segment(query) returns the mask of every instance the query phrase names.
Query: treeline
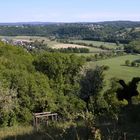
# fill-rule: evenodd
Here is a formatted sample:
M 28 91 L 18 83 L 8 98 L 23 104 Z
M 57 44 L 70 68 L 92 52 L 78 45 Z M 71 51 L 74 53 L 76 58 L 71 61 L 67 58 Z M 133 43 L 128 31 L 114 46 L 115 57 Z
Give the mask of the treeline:
M 93 61 L 97 61 L 111 58 L 125 55 L 127 54 L 123 52 L 113 52 L 103 53 L 105 52 L 93 55 L 87 56 L 82 55 L 81 57 L 87 61 L 88 62 Z
M 120 22 L 108 23 L 104 22 L 106 23 L 96 23 L 98 24 L 90 23 L 85 23 L 65 24 L 66 23 L 62 24 L 42 25 L 32 25 L 12 26 L 0 26 L 0 35 L 7 36 L 27 35 L 30 36 L 45 36 L 50 38 L 51 39 L 78 39 L 93 40 L 111 42 L 115 43 L 114 42 L 118 41 L 121 43 L 127 44 L 128 43 L 132 40 L 137 39 L 135 38 L 140 38 L 140 32 L 135 30 L 136 27 L 140 27 L 139 24 L 139 23 L 124 22 L 118 23 Z M 128 30 L 128 28 L 132 28 L 132 30 Z
M 139 62 L 140 60 L 133 61 L 131 62 L 130 60 L 126 60 L 125 63 L 126 66 L 133 67 L 139 67 L 140 66 Z
M 74 44 L 84 46 L 96 48 L 99 48 L 103 50 L 115 50 L 113 49 L 107 48 L 106 46 L 102 45 L 99 46 L 99 47 L 92 44 L 93 43 L 80 42 L 75 42 L 71 41 L 64 39 L 66 40 L 62 39 L 58 39 L 60 40 L 56 40 L 61 43 L 65 43 L 68 44 L 66 43 L 70 44 Z
M 129 44 L 124 46 L 125 51 L 128 53 L 139 53 L 140 55 L 140 40 L 136 40 L 129 43 Z
M 67 53 L 89 53 L 90 52 L 88 48 L 80 48 L 74 47 L 76 48 L 70 47 L 66 48 L 54 49 L 48 48 L 48 51 L 52 52 L 56 52 Z

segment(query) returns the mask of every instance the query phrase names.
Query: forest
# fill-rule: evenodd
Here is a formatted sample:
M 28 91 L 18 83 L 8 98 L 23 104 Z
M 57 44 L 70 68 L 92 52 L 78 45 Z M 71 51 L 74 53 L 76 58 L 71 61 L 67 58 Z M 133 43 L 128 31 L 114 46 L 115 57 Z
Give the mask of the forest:
M 23 132 L 21 128 L 21 134 L 16 134 L 16 137 L 20 139 L 56 139 L 60 140 L 65 139 L 81 139 L 85 140 L 92 139 L 98 140 L 103 139 L 115 139 L 128 137 L 130 139 L 139 139 L 139 131 L 138 127 L 140 119 L 140 109 L 139 111 L 140 101 L 139 88 L 138 84 L 140 81 L 140 77 L 134 77 L 129 81 L 115 77 L 110 79 L 108 88 L 105 88 L 107 84 L 105 76 L 109 68 L 106 64 L 92 68 L 87 67 L 87 58 L 82 56 L 77 55 L 71 52 L 71 49 L 69 54 L 67 49 L 61 49 L 61 51 L 55 51 L 53 52 L 48 50 L 32 51 L 22 47 L 16 46 L 2 42 L 0 42 L 0 117 L 0 122 L 1 132 L 6 133 L 7 129 L 14 128 L 20 129 L 21 126 L 24 126 L 28 132 Z M 50 122 L 48 126 L 42 124 L 37 132 L 31 127 L 33 123 L 33 113 L 45 112 L 48 111 L 58 113 L 58 122 Z M 139 51 L 135 51 L 139 46 L 137 41 L 135 41 L 126 46 L 128 53 L 139 53 Z M 15 134 L 11 135 L 7 134 L 3 139 L 15 139 Z M 94 61 L 91 63 L 95 63 L 95 59 Z M 129 124 L 130 128 L 127 128 Z
M 138 28 L 140 27 L 140 22 L 122 21 L 115 21 L 113 22 L 107 22 L 87 23 L 49 23 L 51 24 L 43 23 L 38 24 L 32 23 L 25 23 L 5 24 L 1 24 L 0 29 L 0 35 L 7 36 L 15 36 L 20 35 L 25 36 L 23 35 L 30 36 L 43 36 L 48 37 L 51 39 L 75 39 L 94 40 L 99 41 L 114 42 L 118 41 L 121 43 L 128 43 L 133 40 L 139 38 L 140 38 L 140 32 Z

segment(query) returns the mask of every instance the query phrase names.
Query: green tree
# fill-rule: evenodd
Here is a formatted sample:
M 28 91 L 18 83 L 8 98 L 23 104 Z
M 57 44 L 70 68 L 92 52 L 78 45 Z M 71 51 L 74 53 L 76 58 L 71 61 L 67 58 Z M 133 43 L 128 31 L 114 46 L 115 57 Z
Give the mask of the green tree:
M 125 63 L 126 66 L 130 66 L 130 60 L 126 60 Z
M 96 67 L 96 69 L 92 70 L 94 69 L 90 69 L 85 72 L 81 80 L 81 97 L 86 103 L 87 110 L 91 110 L 90 109 L 89 105 L 94 103 L 93 102 L 93 101 L 96 102 L 96 99 L 95 99 L 100 91 L 102 90 L 104 83 L 104 73 L 103 75 L 104 70 L 103 67 Z
M 104 94 L 104 96 L 103 94 L 105 100 L 107 104 L 106 113 L 108 113 L 104 115 L 107 115 L 104 117 L 108 116 L 112 119 L 118 120 L 119 115 L 120 111 L 121 104 L 118 100 L 116 96 L 116 91 L 119 87 L 119 85 L 117 81 L 119 81 L 115 78 L 113 78 L 109 81 L 111 81 L 110 84 L 110 89 L 107 90 Z
M 120 44 L 120 42 L 118 41 L 116 41 L 116 45 L 119 46 Z
M 128 45 L 126 45 L 124 49 L 127 51 L 125 52 L 132 53 L 140 53 L 140 40 L 138 40 L 130 42 Z
M 133 61 L 131 64 L 132 67 L 136 67 L 137 65 L 137 63 Z
M 35 65 L 36 70 L 43 73 L 48 77 L 50 81 L 50 85 L 53 90 L 54 90 L 56 99 L 57 111 L 64 115 L 65 116 L 73 112 L 76 112 L 79 108 L 79 112 L 84 106 L 84 103 L 78 98 L 79 90 L 79 84 L 78 82 L 79 78 L 79 74 L 83 65 L 83 62 L 81 58 L 74 55 L 68 55 L 60 53 L 46 53 L 39 55 L 36 59 L 33 64 Z M 75 103 L 77 107 L 73 107 L 75 106 Z
M 0 117 L 1 115 L 0 120 L 0 125 L 4 127 L 9 126 L 11 126 L 15 124 L 16 122 L 15 112 L 18 106 L 18 102 L 17 95 L 16 91 L 8 89 L 9 88 L 3 88 L 1 85 L 0 88 Z

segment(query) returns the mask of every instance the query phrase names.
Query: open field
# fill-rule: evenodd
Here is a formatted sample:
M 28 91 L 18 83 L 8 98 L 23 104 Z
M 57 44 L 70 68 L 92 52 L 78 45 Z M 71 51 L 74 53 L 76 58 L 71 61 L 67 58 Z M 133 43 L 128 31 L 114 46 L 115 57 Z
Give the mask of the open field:
M 74 47 L 79 48 L 87 48 L 89 49 L 91 53 L 97 53 L 104 52 L 106 51 L 99 48 L 89 47 L 81 45 L 71 44 L 67 44 L 59 43 L 56 41 L 52 41 L 50 40 L 46 37 L 32 36 L 0 36 L 0 39 L 5 38 L 11 40 L 25 40 L 29 41 L 30 40 L 34 41 L 36 40 L 40 41 L 44 40 L 44 44 L 45 43 L 51 48 L 57 49 L 64 48 L 69 48 L 67 47 L 76 48 Z
M 70 48 L 68 47 L 73 48 L 90 48 L 85 46 L 80 45 L 70 44 L 57 44 L 51 47 L 55 49 L 66 48 Z
M 42 40 L 49 41 L 49 39 L 45 37 L 33 36 L 0 36 L 0 38 L 3 38 L 15 40 Z
M 140 77 L 140 67 L 131 67 L 125 66 L 125 62 L 126 60 L 130 60 L 131 62 L 136 60 L 139 59 L 140 59 L 140 55 L 125 55 L 127 56 L 122 56 L 108 59 L 104 60 L 102 60 L 94 62 L 90 62 L 86 65 L 88 65 L 88 67 L 93 68 L 97 65 L 102 66 L 102 65 L 106 65 L 109 66 L 109 70 L 105 72 L 106 77 L 105 77 L 107 81 L 107 83 L 109 83 L 109 79 L 115 77 L 119 79 L 123 79 L 127 81 L 129 81 L 134 77 Z
M 66 48 L 70 47 L 75 48 L 73 47 L 82 48 L 87 48 L 91 51 L 89 52 L 97 53 L 101 52 L 105 52 L 106 51 L 99 48 L 89 47 L 81 45 L 71 44 L 67 44 L 59 43 L 56 41 L 52 41 L 47 38 L 48 37 L 32 36 L 0 36 L 0 39 L 5 38 L 11 40 L 28 40 L 26 41 L 30 40 L 34 41 L 36 40 L 40 41 L 44 40 L 44 43 L 48 44 L 49 47 L 54 48 Z M 118 47 L 115 43 L 102 42 L 100 41 L 96 41 L 80 40 L 74 40 L 71 42 L 78 43 L 83 43 L 92 44 L 97 47 L 100 47 L 102 45 L 107 48 L 112 49 L 120 48 L 121 46 L 123 49 L 123 45 L 121 43 Z
M 58 43 L 55 41 L 50 41 L 47 37 L 33 36 L 0 36 L 0 40 L 1 39 L 5 38 L 3 39 L 15 40 L 30 40 L 35 41 L 36 40 L 40 41 L 44 40 L 44 43 L 48 44 L 49 48 L 50 47 Z
M 26 39 L 24 40 L 28 39 L 26 40 L 34 39 L 32 40 L 39 39 L 43 39 L 47 41 L 48 40 L 50 40 L 46 37 L 34 36 L 0 36 L 0 38 L 14 39 Z
M 140 27 L 138 27 L 134 29 L 136 30 L 134 31 L 140 31 Z
M 105 52 L 105 51 L 99 48 L 89 47 L 81 45 L 71 44 L 65 44 L 59 43 L 57 44 L 53 44 L 51 48 L 57 49 L 66 48 L 70 48 L 68 47 L 73 48 L 85 48 L 89 49 L 91 53 L 94 53 Z
M 77 43 L 83 43 L 92 44 L 97 47 L 100 47 L 102 45 L 109 49 L 114 49 L 122 47 L 123 49 L 123 45 L 121 43 L 118 47 L 115 43 L 103 42 L 99 41 L 95 41 L 81 40 L 72 40 L 72 42 Z

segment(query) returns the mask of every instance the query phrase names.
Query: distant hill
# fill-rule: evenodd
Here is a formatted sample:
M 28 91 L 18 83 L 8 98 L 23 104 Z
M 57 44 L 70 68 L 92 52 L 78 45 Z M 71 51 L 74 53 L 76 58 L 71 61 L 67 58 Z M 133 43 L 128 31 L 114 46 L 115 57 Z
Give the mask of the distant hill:
M 53 22 L 27 22 L 7 23 L 0 23 L 0 36 L 21 36 L 19 35 L 26 36 L 43 36 L 55 39 L 78 39 L 89 40 L 104 41 L 111 42 L 115 43 L 119 41 L 121 43 L 128 43 L 136 39 L 140 39 L 140 21 L 106 21 L 102 22 L 81 22 L 73 23 Z
M 0 23 L 0 26 L 16 26 L 29 25 L 47 25 L 56 24 L 58 23 L 52 22 L 17 22 L 9 23 L 11 22 L 7 23 Z
M 105 21 L 101 22 L 73 22 L 75 23 L 67 22 L 13 22 L 9 23 L 11 22 L 7 23 L 9 22 L 5 23 L 0 23 L 0 26 L 15 26 L 30 25 L 45 25 L 60 24 L 76 24 L 91 25 L 89 24 L 98 25 L 108 25 L 117 26 L 115 25 L 120 26 L 140 26 L 140 21 Z

